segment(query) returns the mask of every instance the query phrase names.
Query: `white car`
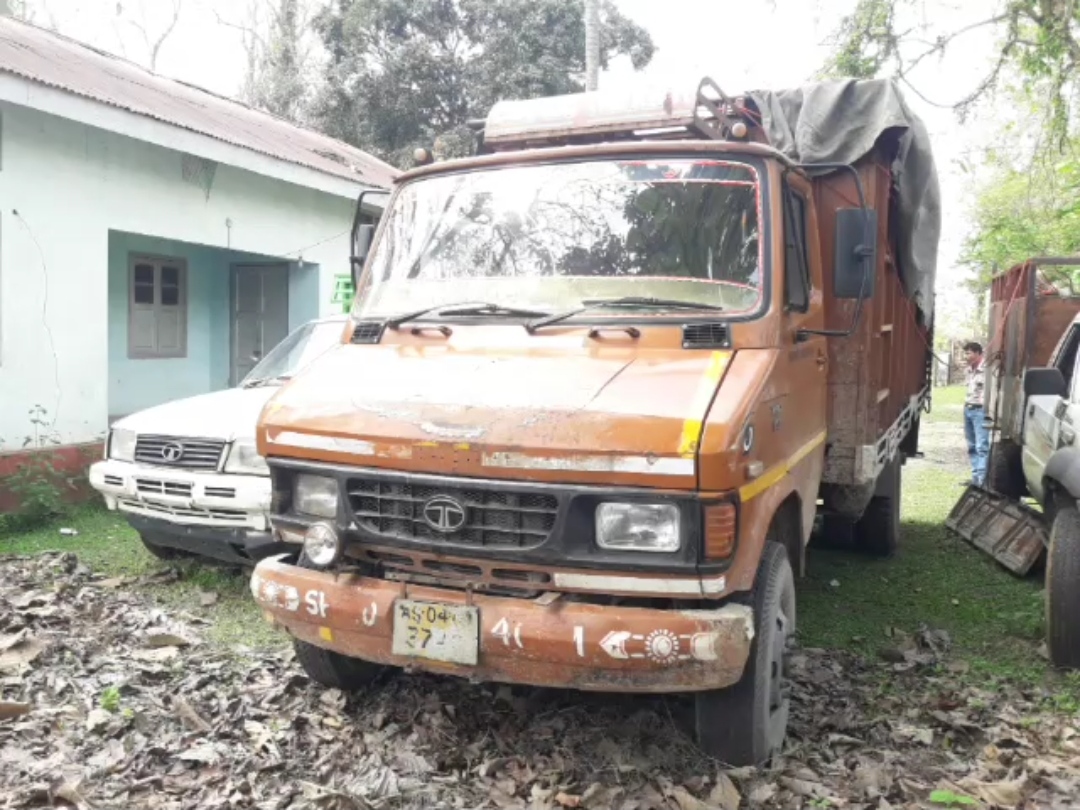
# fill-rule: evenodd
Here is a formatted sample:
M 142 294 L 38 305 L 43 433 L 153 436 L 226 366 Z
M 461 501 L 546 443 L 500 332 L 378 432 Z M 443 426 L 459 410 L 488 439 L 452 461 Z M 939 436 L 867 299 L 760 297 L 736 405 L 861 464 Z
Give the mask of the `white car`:
M 258 363 L 237 387 L 169 402 L 127 416 L 112 425 L 106 446 L 106 458 L 90 466 L 90 484 L 103 495 L 109 509 L 123 512 L 150 552 L 166 560 L 184 552 L 232 563 L 252 564 L 263 557 L 286 549 L 272 536 L 268 518 L 271 490 L 268 466 L 255 447 L 255 430 L 259 414 L 281 384 L 340 341 L 346 318 L 342 315 L 309 322 L 293 331 Z

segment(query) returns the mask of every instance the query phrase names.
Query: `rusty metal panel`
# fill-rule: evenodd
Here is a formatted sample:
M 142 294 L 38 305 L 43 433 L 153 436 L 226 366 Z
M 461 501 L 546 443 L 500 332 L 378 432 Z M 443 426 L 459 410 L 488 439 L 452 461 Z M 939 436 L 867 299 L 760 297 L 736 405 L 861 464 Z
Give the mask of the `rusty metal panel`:
M 1012 501 L 976 486 L 969 485 L 946 519 L 945 525 L 977 548 L 988 554 L 1013 573 L 1021 577 L 1025 576 L 1044 553 L 1048 542 L 1048 537 L 1040 514 L 1018 502 Z
M 28 80 L 185 129 L 280 160 L 373 186 L 388 187 L 399 173 L 395 168 L 371 155 L 342 142 L 194 86 L 160 76 L 130 62 L 86 46 L 71 39 L 4 17 L 0 19 L 0 69 Z

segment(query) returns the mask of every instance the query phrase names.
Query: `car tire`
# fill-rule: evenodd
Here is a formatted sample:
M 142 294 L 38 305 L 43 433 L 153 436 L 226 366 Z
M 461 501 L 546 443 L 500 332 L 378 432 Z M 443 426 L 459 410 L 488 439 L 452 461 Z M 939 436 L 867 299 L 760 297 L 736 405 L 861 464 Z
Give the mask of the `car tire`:
M 1045 573 L 1045 600 L 1048 650 L 1052 665 L 1062 668 L 1080 668 L 1080 512 L 1075 505 L 1071 504 L 1057 509 L 1051 525 L 1050 540 Z
M 790 710 L 790 686 L 787 676 L 788 648 L 794 633 L 796 616 L 794 575 L 785 547 L 777 542 L 767 542 L 749 600 L 754 610 L 755 634 L 746 666 L 739 682 L 728 688 L 695 694 L 695 721 L 697 742 L 703 752 L 733 767 L 764 764 L 780 751 L 785 738 Z
M 140 533 L 140 539 L 146 550 L 152 555 L 161 560 L 168 561 L 172 561 L 188 556 L 182 551 L 166 546 L 159 545 L 153 542 L 146 534 Z
M 1018 500 L 1026 494 L 1026 484 L 1023 478 L 1021 448 L 1012 441 L 998 441 L 991 446 L 987 467 L 987 487 L 992 491 L 1013 500 Z
M 900 538 L 901 474 L 902 466 L 900 457 L 898 456 L 882 470 L 874 495 L 871 499 L 862 517 L 856 522 L 854 534 L 856 548 L 866 554 L 876 557 L 886 558 L 894 555 L 898 549 Z

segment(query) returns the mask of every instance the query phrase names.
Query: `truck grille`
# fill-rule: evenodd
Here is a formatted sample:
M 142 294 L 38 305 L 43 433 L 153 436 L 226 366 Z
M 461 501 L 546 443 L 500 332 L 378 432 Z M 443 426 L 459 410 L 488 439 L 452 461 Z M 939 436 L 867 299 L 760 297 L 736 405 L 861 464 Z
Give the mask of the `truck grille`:
M 174 482 L 140 478 L 136 478 L 136 484 L 137 490 L 141 493 L 155 495 L 165 495 L 188 498 L 192 496 L 193 485 L 189 483 Z
M 156 435 L 138 435 L 135 452 L 135 461 L 157 466 L 197 470 L 217 470 L 226 443 L 222 440 Z
M 541 545 L 552 532 L 558 512 L 558 499 L 553 495 L 528 491 L 420 484 L 372 477 L 368 478 L 350 478 L 347 482 L 348 499 L 355 519 L 361 528 L 374 534 L 410 540 L 494 549 L 502 548 L 523 549 Z M 447 504 L 447 498 L 463 507 L 464 514 L 449 522 L 453 529 L 440 531 L 433 527 L 431 517 L 438 519 L 438 504 Z

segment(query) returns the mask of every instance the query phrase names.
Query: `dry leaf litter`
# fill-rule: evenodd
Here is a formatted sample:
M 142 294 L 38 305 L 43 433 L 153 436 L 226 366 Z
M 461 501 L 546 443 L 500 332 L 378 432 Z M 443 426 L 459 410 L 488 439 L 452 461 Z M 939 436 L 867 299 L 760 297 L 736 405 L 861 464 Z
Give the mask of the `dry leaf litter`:
M 597 696 L 469 683 L 454 679 L 391 672 L 363 695 L 346 695 L 309 682 L 288 652 L 220 648 L 201 639 L 199 617 L 164 612 L 131 583 L 96 577 L 70 553 L 0 560 L 0 807 L 311 810 L 380 810 L 384 808 L 495 808 L 513 810 L 734 810 L 748 808 L 884 810 L 935 807 L 1080 808 L 1080 724 L 1075 717 L 1049 711 L 1045 694 L 1009 686 L 989 691 L 964 684 L 962 663 L 949 659 L 947 635 L 927 629 L 912 637 L 896 631 L 880 662 L 819 650 L 801 650 L 794 655 L 795 701 L 786 751 L 769 769 L 727 769 L 697 753 L 687 734 L 689 703 L 679 699 Z

